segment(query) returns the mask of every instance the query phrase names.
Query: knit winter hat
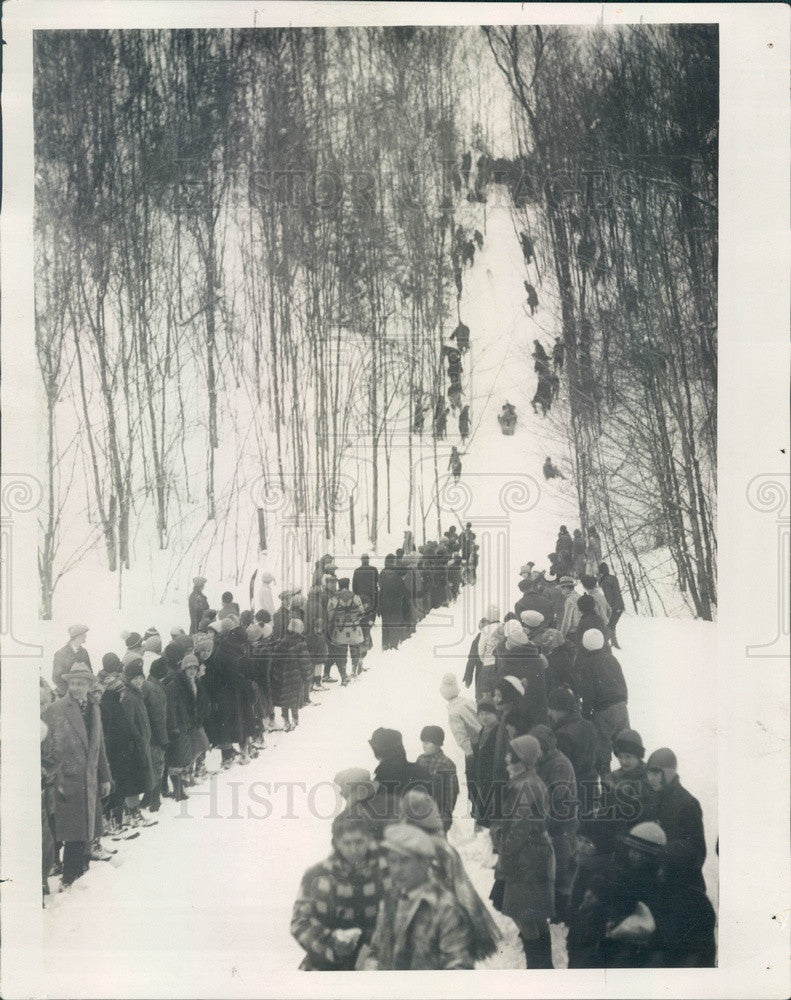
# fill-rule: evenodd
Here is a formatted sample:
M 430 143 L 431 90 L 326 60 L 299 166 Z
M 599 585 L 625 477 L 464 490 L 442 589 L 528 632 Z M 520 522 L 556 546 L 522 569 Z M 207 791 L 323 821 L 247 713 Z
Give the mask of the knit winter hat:
M 589 651 L 594 651 L 601 650 L 604 645 L 604 637 L 602 633 L 599 629 L 587 629 L 582 637 L 582 644 L 585 649 Z
M 631 754 L 641 759 L 644 757 L 645 752 L 640 734 L 633 730 L 625 729 L 618 734 L 614 742 L 614 751 L 616 754 L 620 752 Z
M 623 844 L 654 856 L 661 856 L 664 852 L 667 842 L 666 834 L 656 822 L 642 822 L 633 827 L 628 834 L 621 838 Z
M 439 726 L 428 725 L 421 730 L 420 737 L 421 742 L 429 742 L 439 747 L 443 746 L 445 737 L 444 730 Z
M 258 642 L 263 636 L 263 629 L 257 622 L 253 622 L 247 626 L 246 633 L 247 637 L 251 644 Z
M 304 622 L 298 618 L 291 618 L 288 623 L 287 631 L 301 636 L 304 632 Z
M 142 661 L 141 653 L 139 649 L 135 650 L 127 649 L 121 661 L 124 668 L 129 664 L 139 659 Z
M 548 708 L 557 711 L 569 712 L 574 711 L 577 707 L 577 698 L 573 691 L 567 687 L 557 687 L 550 692 L 547 701 Z
M 497 605 L 491 604 L 487 609 L 485 616 L 490 623 L 500 622 L 500 611 Z
M 537 611 L 531 609 L 522 612 L 520 617 L 523 624 L 529 628 L 536 628 L 542 624 L 545 620 L 544 615 Z
M 113 652 L 107 652 L 102 659 L 102 667 L 106 674 L 116 674 L 122 672 L 123 666 L 119 657 Z
M 182 632 L 181 634 L 173 637 L 173 643 L 181 655 L 192 650 L 193 648 L 193 637 L 186 635 Z
M 668 748 L 661 748 L 654 751 L 649 757 L 646 763 L 646 769 L 649 771 L 653 770 L 662 772 L 666 781 L 670 781 L 677 771 L 677 759 L 673 751 Z
M 157 653 L 158 654 L 162 652 L 162 643 L 161 638 L 158 633 L 146 637 L 143 642 L 143 650 L 149 652 Z
M 440 687 L 440 693 L 447 701 L 458 696 L 460 692 L 459 684 L 455 675 L 451 673 L 446 673 L 443 678 Z
M 374 731 L 370 740 L 369 744 L 375 753 L 382 754 L 397 752 L 404 754 L 403 739 L 401 732 L 391 729 L 380 727 Z
M 508 649 L 517 646 L 527 646 L 528 640 L 520 621 L 513 619 L 506 622 L 504 626 L 504 633 Z
M 265 571 L 260 575 L 260 581 L 265 584 L 269 584 L 273 583 L 275 578 L 271 572 Z
M 207 579 L 201 576 L 197 576 L 193 578 L 193 583 L 195 587 L 201 587 L 205 585 L 207 581 Z
M 208 623 L 208 628 L 217 634 L 219 634 L 224 631 L 222 627 L 222 621 L 215 620 Z
M 141 646 L 142 644 L 142 638 L 138 632 L 131 632 L 125 638 L 125 642 L 127 649 L 131 650 Z
M 188 653 L 181 659 L 180 668 L 183 671 L 190 667 L 199 668 L 199 662 L 197 657 L 192 653 Z
M 152 662 L 149 671 L 149 677 L 161 680 L 168 674 L 168 667 L 167 662 L 162 656 Z
M 226 635 L 238 626 L 238 621 L 234 615 L 230 615 L 219 621 L 219 633 L 222 635 Z
M 401 820 L 420 828 L 430 834 L 442 832 L 443 824 L 436 803 L 428 793 L 421 789 L 414 788 L 408 790 L 401 800 L 399 812 Z
M 584 594 L 577 600 L 577 606 L 582 614 L 590 614 L 595 612 L 595 602 L 592 596 L 588 594 Z
M 139 656 L 124 665 L 123 671 L 125 679 L 129 681 L 136 677 L 144 677 L 143 660 Z
M 498 687 L 502 694 L 506 694 L 509 692 L 502 686 L 504 685 L 516 692 L 518 696 L 523 697 L 525 693 L 524 685 L 521 679 L 511 675 L 507 675 L 500 680 L 495 687 Z
M 534 767 L 541 756 L 541 747 L 538 740 L 533 735 L 522 735 L 511 740 L 509 744 L 513 752 L 522 762 L 527 767 Z
M 558 582 L 558 585 L 563 588 L 568 588 L 573 590 L 575 586 L 575 582 L 573 578 L 569 576 L 562 576 Z

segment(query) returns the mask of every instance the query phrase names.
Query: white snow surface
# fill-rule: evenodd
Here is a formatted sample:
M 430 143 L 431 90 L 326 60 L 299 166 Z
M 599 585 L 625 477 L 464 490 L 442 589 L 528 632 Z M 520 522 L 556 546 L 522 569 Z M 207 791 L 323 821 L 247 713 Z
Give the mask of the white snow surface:
M 523 304 L 525 271 L 511 215 L 502 198 L 499 206 L 468 206 L 466 223 L 484 231 L 485 246 L 466 275 L 459 314 L 471 329 L 472 349 L 464 358 L 465 397 L 471 403 L 472 437 L 461 447 L 451 419 L 443 454 L 455 443 L 464 454 L 461 490 L 441 482 L 443 527 L 472 520 L 483 552 L 477 585 L 464 589 L 455 607 L 433 612 L 399 650 L 381 653 L 377 627 L 366 673 L 344 690 L 335 684 L 303 712 L 296 732 L 269 734 L 265 751 L 246 767 L 236 766 L 192 790 L 188 804 L 164 800 L 157 826 L 142 830 L 139 839 L 117 843 L 116 863 L 97 863 L 68 891 L 49 897 L 45 914 L 49 988 L 56 995 L 84 995 L 86 961 L 99 996 L 134 987 L 151 994 L 174 987 L 182 995 L 204 995 L 221 983 L 229 992 L 254 993 L 274 970 L 296 968 L 303 952 L 289 934 L 290 912 L 303 870 L 329 853 L 329 817 L 338 806 L 330 780 L 339 769 L 352 766 L 376 767 L 367 740 L 378 725 L 401 729 L 410 760 L 420 752 L 419 730 L 426 724 L 441 724 L 448 734 L 445 749 L 456 762 L 463 787 L 463 756 L 449 735 L 445 703 L 437 688 L 448 670 L 461 678 L 477 621 L 492 600 L 505 611 L 516 601 L 519 566 L 529 558 L 544 568 L 561 523 L 576 527 L 575 499 L 568 481 L 544 482 L 540 468 L 547 454 L 569 472 L 550 421 L 534 416 L 528 402 L 536 389 L 531 354 L 534 337 L 551 347 L 554 317 L 541 306 L 532 320 Z M 618 629 L 623 651 L 618 654 L 628 683 L 630 719 L 649 751 L 665 745 L 677 752 L 681 781 L 702 803 L 708 847 L 704 876 L 715 907 L 718 899 L 715 625 L 676 618 L 658 619 L 625 615 Z M 77 568 L 58 597 L 55 621 L 41 624 L 48 654 L 60 646 L 73 619 L 89 618 L 89 650 L 96 670 L 106 650 L 123 651 L 120 629 L 141 631 L 155 624 L 166 638 L 173 624 L 186 625 L 187 579 L 177 597 L 165 605 L 154 602 L 151 570 L 132 571 L 125 580 L 125 611 L 117 610 L 117 584 L 105 571 Z M 458 848 L 481 895 L 487 899 L 492 880 L 487 833 L 474 834 L 463 791 L 448 839 Z M 501 950 L 484 967 L 524 968 L 524 958 L 511 921 L 494 915 L 505 934 Z M 519 419 L 514 437 L 502 437 L 495 417 L 506 398 L 517 407 Z M 212 578 L 206 588 L 212 604 L 226 587 L 236 591 L 245 607 L 246 590 Z M 565 965 L 561 928 L 552 927 L 556 967 Z M 359 562 L 328 544 L 343 572 Z M 395 549 L 405 524 L 395 521 L 389 543 Z M 211 752 L 208 765 L 219 767 L 219 751 Z M 399 484 L 397 455 L 391 478 Z

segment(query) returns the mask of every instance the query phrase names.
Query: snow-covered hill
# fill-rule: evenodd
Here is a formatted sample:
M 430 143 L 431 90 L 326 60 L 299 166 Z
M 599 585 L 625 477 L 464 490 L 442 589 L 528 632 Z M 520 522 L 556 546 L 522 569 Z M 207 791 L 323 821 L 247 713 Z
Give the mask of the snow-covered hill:
M 367 673 L 343 691 L 337 685 L 321 696 L 321 706 L 305 708 L 297 731 L 269 735 L 269 748 L 247 767 L 236 767 L 194 791 L 185 809 L 164 801 L 158 825 L 118 848 L 117 864 L 97 864 L 67 892 L 50 898 L 45 916 L 51 992 L 66 996 L 79 987 L 81 995 L 152 995 L 171 991 L 195 996 L 277 994 L 278 970 L 296 968 L 302 952 L 289 935 L 290 912 L 302 871 L 329 851 L 329 817 L 336 803 L 329 783 L 339 768 L 376 765 L 366 741 L 378 725 L 401 729 L 411 759 L 420 751 L 419 734 L 424 724 L 446 725 L 446 710 L 437 688 L 445 671 L 462 673 L 471 636 L 484 607 L 493 600 L 505 608 L 515 602 L 519 566 L 528 558 L 545 567 L 560 524 L 575 527 L 575 500 L 567 481 L 545 484 L 540 468 L 548 453 L 562 469 L 565 461 L 551 421 L 532 414 L 529 402 L 536 388 L 531 355 L 533 338 L 552 345 L 552 315 L 541 306 L 532 320 L 523 306 L 525 270 L 511 214 L 505 205 L 469 206 L 465 223 L 484 232 L 484 246 L 466 276 L 459 314 L 471 329 L 471 352 L 464 357 L 464 383 L 471 410 L 473 432 L 465 447 L 460 488 L 441 483 L 442 526 L 471 520 L 483 550 L 477 586 L 464 590 L 455 608 L 434 612 L 399 650 L 381 654 L 377 628 Z M 619 629 L 632 725 L 641 732 L 647 749 L 670 745 L 678 755 L 681 780 L 702 802 L 709 853 L 704 873 L 712 900 L 717 901 L 717 838 L 715 628 L 711 623 L 625 616 Z M 130 574 L 122 613 L 104 575 L 76 570 L 59 600 L 57 619 L 46 626 L 47 653 L 59 646 L 70 619 L 90 616 L 89 650 L 96 662 L 106 650 L 120 648 L 119 629 L 158 626 L 163 633 L 185 620 L 187 583 L 165 606 L 152 600 L 152 575 Z M 484 898 L 492 884 L 484 833 L 475 838 L 462 795 L 451 834 Z M 502 968 L 524 967 L 511 922 L 497 917 L 506 934 L 501 952 L 486 964 Z M 514 437 L 502 437 L 495 417 L 506 398 L 516 406 L 520 417 Z M 376 557 L 399 543 L 406 520 L 394 522 Z M 330 545 L 341 568 L 354 566 L 363 545 L 348 553 Z M 393 484 L 403 483 L 404 450 L 394 453 Z M 207 588 L 213 601 L 230 581 L 213 578 Z M 446 748 L 463 774 L 463 759 L 449 739 Z M 452 426 L 441 451 L 461 443 Z M 560 965 L 562 948 L 556 927 L 556 960 Z

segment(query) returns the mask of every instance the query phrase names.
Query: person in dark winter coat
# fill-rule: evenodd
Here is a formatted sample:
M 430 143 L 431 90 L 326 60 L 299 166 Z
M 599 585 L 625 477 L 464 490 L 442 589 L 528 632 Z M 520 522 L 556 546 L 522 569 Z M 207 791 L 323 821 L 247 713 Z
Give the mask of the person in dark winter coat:
M 474 755 L 475 769 L 475 799 L 473 814 L 477 824 L 485 828 L 490 828 L 493 817 L 501 815 L 501 804 L 494 801 L 500 787 L 495 782 L 495 764 L 497 733 L 500 720 L 496 706 L 490 699 L 484 698 L 478 702 L 478 718 L 482 727 Z
M 205 660 L 206 668 L 204 683 L 211 707 L 207 734 L 212 744 L 221 748 L 223 765 L 227 767 L 235 754 L 233 744 L 243 746 L 248 734 L 245 718 L 245 679 L 248 671 L 247 638 L 245 630 L 240 626 L 226 626 L 217 637 L 212 654 Z
M 481 631 L 488 623 L 487 618 L 482 618 L 479 622 L 478 626 L 479 630 L 472 642 L 469 651 L 463 681 L 465 687 L 470 688 L 473 683 L 475 684 L 475 696 L 477 701 L 482 697 L 483 693 L 480 686 L 480 682 L 482 662 L 478 652 L 478 648 L 481 635 Z
M 151 732 L 151 757 L 155 778 L 155 783 L 149 794 L 148 801 L 144 800 L 143 805 L 147 805 L 153 813 L 159 810 L 161 799 L 160 789 L 164 773 L 166 752 L 168 743 L 167 722 L 167 695 L 162 683 L 168 672 L 167 665 L 163 658 L 159 658 L 151 664 L 148 678 L 143 685 L 142 694 L 148 715 Z
M 69 640 L 65 646 L 56 651 L 53 660 L 52 680 L 58 697 L 64 697 L 68 689 L 64 676 L 76 664 L 83 664 L 92 672 L 90 658 L 85 646 L 89 626 L 75 625 L 68 629 Z
M 579 893 L 576 881 L 572 897 L 569 934 L 569 966 L 577 968 L 644 968 L 651 964 L 649 959 L 651 943 L 656 931 L 655 913 L 661 892 L 660 877 L 665 838 L 661 829 L 655 823 L 642 823 L 633 827 L 628 835 L 619 839 L 612 854 L 602 858 L 589 873 L 587 888 L 578 906 Z
M 190 767 L 195 759 L 194 750 L 194 735 L 199 727 L 197 703 L 197 677 L 199 665 L 197 657 L 189 652 L 183 656 L 179 665 L 179 669 L 165 686 L 167 705 L 168 746 L 166 754 L 166 762 L 176 801 L 180 801 L 188 797 L 183 787 L 183 775 L 185 770 Z
M 208 600 L 203 592 L 203 588 L 207 581 L 203 576 L 193 577 L 193 590 L 189 596 L 188 601 L 188 607 L 190 618 L 190 635 L 194 634 L 199 631 L 199 627 L 202 619 L 205 612 L 209 610 L 209 604 Z
M 539 612 L 548 626 L 554 625 L 555 612 L 551 603 L 541 594 L 537 591 L 535 582 L 528 577 L 519 581 L 519 586 L 522 596 L 514 605 L 514 611 L 517 617 L 521 617 L 523 611 L 532 610 Z
M 541 755 L 537 767 L 537 773 L 547 788 L 549 797 L 549 811 L 547 827 L 553 846 L 555 857 L 555 907 L 557 920 L 563 922 L 566 918 L 573 875 L 576 850 L 577 808 L 577 789 L 573 767 L 567 756 L 558 748 L 554 733 L 549 726 L 537 725 L 529 733 L 538 740 L 541 747 Z
M 291 932 L 306 953 L 299 969 L 310 971 L 336 971 L 353 970 L 361 948 L 369 944 L 375 927 L 379 904 L 389 884 L 385 855 L 374 845 L 369 824 L 363 819 L 351 817 L 342 813 L 332 823 L 332 852 L 327 859 L 309 868 L 303 876 L 298 896 L 292 911 Z
M 424 768 L 430 774 L 432 781 L 431 793 L 441 816 L 443 828 L 446 834 L 452 824 L 452 818 L 459 792 L 459 785 L 456 766 L 453 762 L 442 750 L 445 734 L 440 726 L 425 726 L 421 732 L 420 737 L 424 751 L 416 760 L 416 766 Z
M 129 718 L 121 705 L 121 696 L 125 686 L 121 661 L 113 652 L 104 655 L 102 673 L 104 690 L 101 696 L 100 703 L 106 756 L 113 778 L 113 788 L 104 803 L 105 814 L 111 829 L 120 831 L 124 824 L 125 801 L 127 794 L 131 795 L 135 777 L 134 758 L 134 736 Z
M 549 692 L 548 709 L 551 725 L 556 738 L 558 748 L 572 763 L 580 806 L 579 811 L 580 818 L 587 818 L 593 813 L 599 789 L 598 760 L 598 742 L 595 728 L 591 722 L 581 717 L 577 696 L 569 687 L 558 687 Z
M 599 573 L 599 584 L 606 600 L 611 610 L 611 614 L 608 624 L 613 648 L 620 649 L 617 639 L 615 629 L 625 609 L 623 598 L 619 581 L 610 571 L 607 563 L 601 562 L 598 567 Z
M 140 818 L 139 796 L 152 791 L 157 781 L 151 757 L 151 729 L 142 691 L 145 681 L 142 659 L 136 659 L 127 664 L 123 669 L 125 684 L 120 696 L 120 704 L 127 717 L 132 737 L 127 775 L 128 784 L 125 789 L 126 805 L 134 820 Z
M 322 677 L 328 677 L 331 665 L 329 655 L 325 624 L 322 618 L 315 618 L 312 624 L 312 631 L 308 631 L 305 636 L 306 645 L 313 665 L 313 690 L 322 690 Z
M 68 672 L 59 676 L 67 685 L 67 693 L 46 708 L 43 720 L 51 733 L 53 757 L 61 763 L 55 783 L 54 823 L 56 839 L 64 844 L 62 882 L 68 886 L 83 874 L 88 867 L 90 846 L 97 829 L 97 802 L 111 791 L 111 775 L 105 751 L 100 707 L 88 698 L 88 691 L 95 678 L 87 664 L 75 663 Z
M 276 648 L 273 656 L 272 675 L 273 704 L 281 708 L 286 733 L 292 730 L 299 724 L 299 701 L 303 677 L 306 671 L 312 674 L 313 667 L 303 634 L 304 625 L 300 619 L 292 619 L 288 624 L 286 635 Z
M 605 648 L 610 649 L 609 637 L 610 633 L 605 620 L 597 613 L 595 599 L 591 594 L 586 593 L 577 599 L 578 616 L 574 628 L 568 633 L 567 640 L 578 646 L 581 637 L 587 630 L 592 629 L 599 630 L 605 638 Z
M 576 664 L 577 648 L 573 643 L 563 637 L 562 633 L 556 629 L 547 629 L 538 637 L 537 644 L 540 651 L 546 658 L 548 666 L 545 676 L 546 690 L 550 691 L 557 687 L 569 687 L 576 693 L 580 687 L 580 674 Z
M 395 568 L 395 555 L 389 553 L 385 559 L 385 565 L 379 577 L 379 597 L 378 612 L 382 620 L 382 650 L 396 649 L 406 636 L 406 631 L 411 618 L 408 594 L 401 575 Z
M 371 565 L 368 554 L 364 554 L 360 557 L 361 565 L 355 569 L 352 578 L 352 592 L 361 599 L 366 609 L 366 613 L 376 616 L 378 605 L 379 579 L 379 571 Z
M 580 692 L 583 716 L 591 720 L 597 731 L 599 754 L 599 773 L 603 779 L 610 771 L 614 737 L 623 730 L 630 728 L 627 705 L 628 697 L 627 687 L 620 664 L 612 653 L 604 648 L 605 642 L 603 634 L 597 629 L 590 629 L 582 634 L 582 645 L 577 662 L 581 677 Z
M 408 788 L 419 787 L 431 794 L 433 787 L 431 775 L 425 768 L 407 760 L 402 735 L 399 731 L 385 728 L 379 728 L 373 732 L 369 744 L 378 763 L 373 776 L 377 786 L 376 792 L 370 803 L 375 816 L 387 819 L 398 816 L 398 801 Z
M 619 768 L 607 776 L 604 782 L 598 818 L 614 825 L 616 836 L 626 835 L 634 824 L 655 819 L 655 796 L 648 781 L 646 767 L 643 759 L 645 752 L 639 732 L 627 729 L 616 735 L 614 742 L 614 753 L 620 764 Z
M 554 917 L 554 853 L 547 827 L 549 812 L 549 798 L 546 787 L 535 770 L 542 752 L 534 736 L 524 735 L 511 740 L 506 757 L 509 781 L 502 819 L 493 827 L 492 834 L 499 855 L 495 870 L 495 884 L 490 897 L 496 909 L 516 922 L 524 951 L 528 968 L 552 968 L 551 943 L 548 921 Z
M 661 748 L 651 754 L 646 764 L 647 779 L 655 795 L 655 818 L 667 836 L 667 846 L 665 854 L 665 870 L 669 880 L 705 892 L 705 883 L 702 873 L 702 868 L 706 858 L 706 846 L 701 807 L 699 801 L 681 785 L 677 771 L 677 758 L 669 748 Z
M 520 707 L 528 719 L 530 726 L 548 722 L 544 674 L 546 667 L 546 662 L 536 648 L 528 639 L 521 624 L 517 621 L 512 620 L 504 624 L 504 638 L 495 650 L 496 673 L 497 682 L 508 676 L 517 677 L 523 683 L 524 693 Z

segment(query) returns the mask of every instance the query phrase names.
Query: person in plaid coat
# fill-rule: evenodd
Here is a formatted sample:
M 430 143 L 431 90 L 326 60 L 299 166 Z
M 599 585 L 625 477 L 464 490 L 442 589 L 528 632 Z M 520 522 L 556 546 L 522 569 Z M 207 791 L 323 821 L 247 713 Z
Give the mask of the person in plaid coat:
M 292 914 L 291 934 L 307 952 L 299 968 L 304 971 L 334 971 L 353 970 L 361 948 L 370 943 L 375 925 L 380 902 L 389 886 L 386 856 L 376 847 L 367 820 L 341 813 L 333 822 L 332 831 L 333 852 L 327 859 L 309 868 L 304 874 Z

